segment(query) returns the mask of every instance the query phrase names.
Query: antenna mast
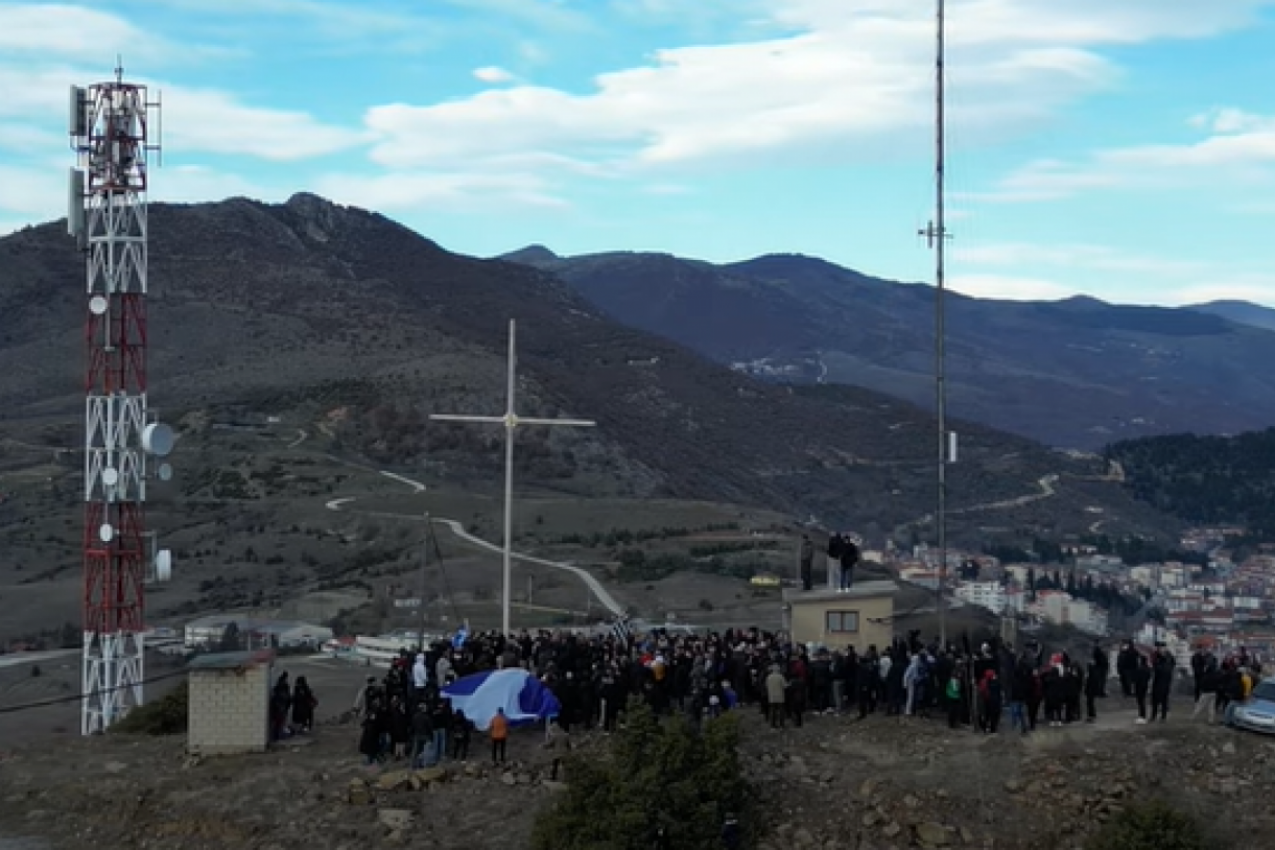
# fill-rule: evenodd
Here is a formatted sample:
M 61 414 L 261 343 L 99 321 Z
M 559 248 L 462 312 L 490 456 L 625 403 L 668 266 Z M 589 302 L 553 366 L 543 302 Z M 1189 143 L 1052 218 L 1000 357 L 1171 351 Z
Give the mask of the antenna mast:
M 158 423 L 147 407 L 147 387 L 148 155 L 157 149 L 147 130 L 159 104 L 148 101 L 146 87 L 124 82 L 121 62 L 112 81 L 70 89 L 69 136 L 79 165 L 70 172 L 68 229 L 86 258 L 87 286 L 84 474 L 85 522 L 83 543 L 84 589 L 82 734 L 102 733 L 144 700 L 144 583 L 171 577 L 171 552 L 157 549 L 144 523 L 148 479 L 170 480 L 173 470 L 161 460 L 171 452 L 175 436 L 169 426 Z M 147 469 L 152 456 L 158 465 Z
M 955 434 L 948 434 L 946 405 L 945 298 L 945 243 L 950 237 L 945 225 L 945 0 L 936 0 L 935 119 L 935 218 L 921 233 L 935 252 L 935 373 L 937 436 L 937 487 L 935 521 L 939 564 L 936 597 L 941 643 L 946 644 L 946 616 L 944 590 L 947 573 L 946 505 L 946 465 L 955 460 Z

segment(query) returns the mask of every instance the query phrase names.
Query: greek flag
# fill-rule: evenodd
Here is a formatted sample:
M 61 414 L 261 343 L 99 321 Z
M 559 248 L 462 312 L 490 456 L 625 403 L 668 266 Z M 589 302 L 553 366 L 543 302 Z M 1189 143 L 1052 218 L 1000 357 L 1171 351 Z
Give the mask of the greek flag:
M 611 627 L 611 634 L 617 641 L 627 645 L 633 640 L 633 632 L 627 617 L 620 617 L 615 620 Z
M 461 626 L 456 632 L 452 638 L 451 643 L 454 649 L 460 649 L 464 644 L 468 637 L 468 630 L 466 626 Z

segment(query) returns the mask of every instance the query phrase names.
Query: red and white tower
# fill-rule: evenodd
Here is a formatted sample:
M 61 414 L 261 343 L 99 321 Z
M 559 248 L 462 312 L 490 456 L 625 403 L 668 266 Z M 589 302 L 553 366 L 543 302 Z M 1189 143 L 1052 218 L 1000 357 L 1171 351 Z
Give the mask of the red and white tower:
M 147 459 L 167 456 L 175 438 L 170 427 L 155 422 L 147 406 L 147 295 L 148 227 L 147 215 L 148 155 L 159 148 L 150 142 L 151 116 L 157 116 L 159 103 L 149 101 L 146 87 L 124 82 L 118 67 L 115 80 L 71 90 L 70 132 L 79 167 L 72 169 L 68 228 L 87 257 L 86 378 L 84 492 L 86 507 L 84 532 L 83 735 L 103 732 L 143 699 L 144 655 L 144 585 L 147 580 L 167 580 L 171 573 L 171 555 L 157 550 L 145 524 L 146 487 L 150 473 L 167 481 L 172 470 L 161 461 L 150 471 Z

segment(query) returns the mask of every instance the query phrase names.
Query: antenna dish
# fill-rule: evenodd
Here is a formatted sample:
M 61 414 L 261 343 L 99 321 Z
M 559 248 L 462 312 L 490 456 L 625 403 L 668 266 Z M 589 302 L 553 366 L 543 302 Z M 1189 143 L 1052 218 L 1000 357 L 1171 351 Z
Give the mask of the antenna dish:
M 175 442 L 175 436 L 171 427 L 161 423 L 153 423 L 146 426 L 142 432 L 142 447 L 146 452 L 159 457 L 164 457 L 171 453 Z
M 171 551 L 167 549 L 162 549 L 157 552 L 154 560 L 155 580 L 159 582 L 166 582 L 172 579 L 172 562 Z
M 166 482 L 171 480 L 173 475 L 173 469 L 171 465 L 166 463 L 161 463 L 157 469 L 157 476 L 160 481 Z
M 101 541 L 107 543 L 111 542 L 114 538 L 115 534 L 115 530 L 112 525 L 108 523 L 105 523 L 100 526 L 98 534 Z
M 94 315 L 101 316 L 107 311 L 108 305 L 108 301 L 104 296 L 98 295 L 94 295 L 89 302 L 89 310 Z
M 117 470 L 113 468 L 107 468 L 102 471 L 101 476 L 102 483 L 108 487 L 113 487 L 119 482 L 119 474 Z

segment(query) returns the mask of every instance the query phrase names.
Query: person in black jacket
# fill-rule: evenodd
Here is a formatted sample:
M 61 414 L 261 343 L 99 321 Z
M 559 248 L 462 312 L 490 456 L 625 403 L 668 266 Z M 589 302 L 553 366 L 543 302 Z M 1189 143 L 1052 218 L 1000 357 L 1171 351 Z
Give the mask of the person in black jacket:
M 462 710 L 456 710 L 452 717 L 452 733 L 451 737 L 453 761 L 462 762 L 467 761 L 470 741 L 473 725 Z
M 1152 671 L 1147 658 L 1138 652 L 1135 660 L 1137 665 L 1131 677 L 1132 690 L 1137 703 L 1138 713 L 1137 724 L 1147 724 L 1147 696 L 1152 677 Z
M 1093 657 L 1088 667 L 1084 685 L 1086 716 L 1086 722 L 1096 722 L 1096 699 L 1102 696 L 1105 685 L 1106 669 L 1105 658 L 1100 647 L 1095 647 L 1093 651 Z
M 851 539 L 847 538 L 843 542 L 840 557 L 840 588 L 843 592 L 849 590 L 853 584 L 853 571 L 860 559 L 859 549 Z
M 1125 641 L 1117 656 L 1117 673 L 1121 683 L 1122 693 L 1125 698 L 1134 697 L 1136 671 L 1140 668 L 1139 653 L 1130 641 Z
M 1151 689 L 1152 701 L 1151 720 L 1167 721 L 1168 705 L 1171 693 L 1174 675 L 1176 668 L 1176 662 L 1171 654 L 1162 645 L 1157 648 L 1154 658 Z

